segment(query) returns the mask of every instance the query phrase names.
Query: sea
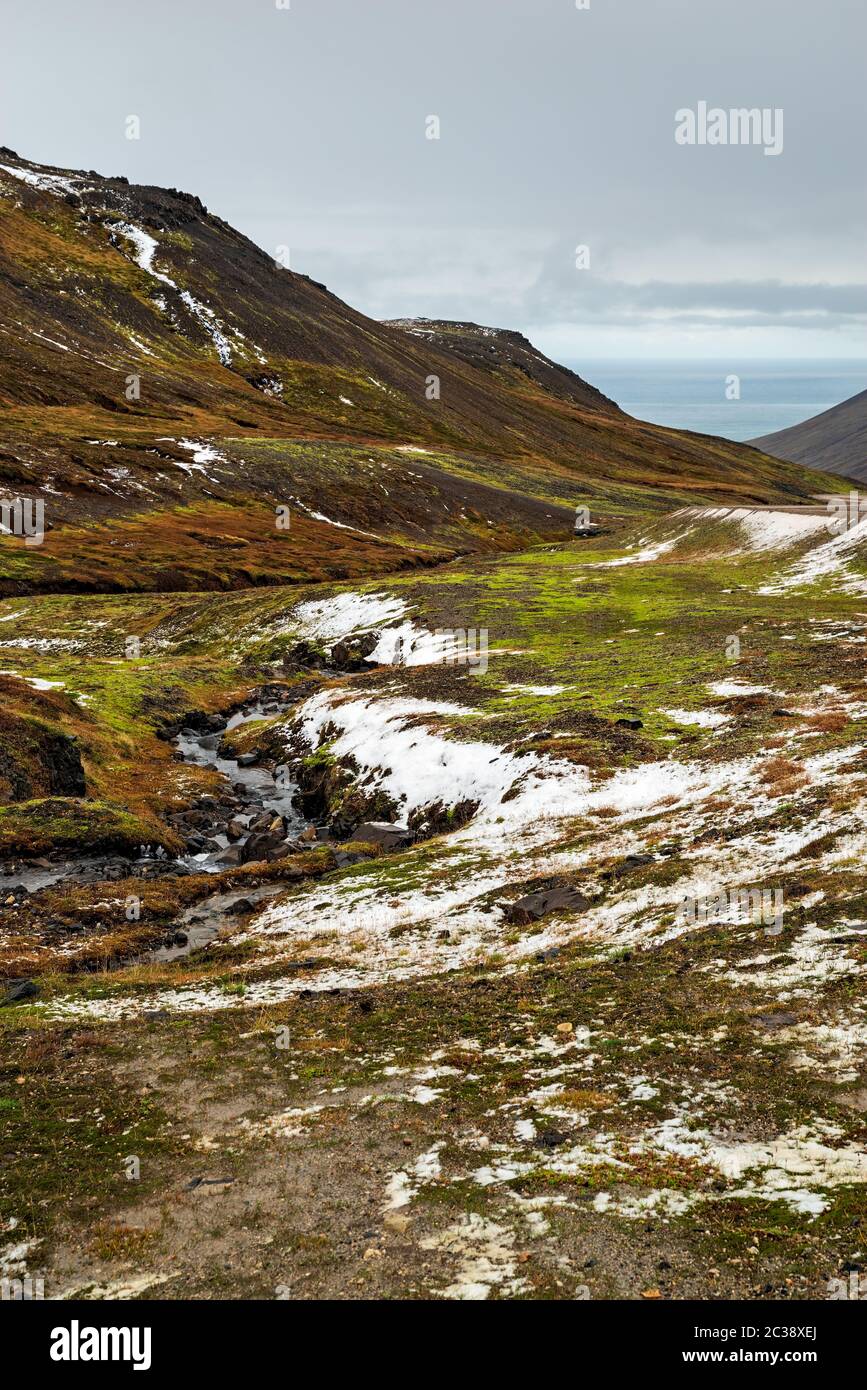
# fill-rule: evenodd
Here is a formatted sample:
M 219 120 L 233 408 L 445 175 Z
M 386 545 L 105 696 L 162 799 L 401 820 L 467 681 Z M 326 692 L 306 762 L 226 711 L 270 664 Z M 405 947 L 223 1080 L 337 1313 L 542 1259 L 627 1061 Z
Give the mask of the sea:
M 743 441 L 791 427 L 867 389 L 867 359 L 835 360 L 740 360 L 642 361 L 586 359 L 565 364 L 620 405 L 628 414 L 653 423 Z

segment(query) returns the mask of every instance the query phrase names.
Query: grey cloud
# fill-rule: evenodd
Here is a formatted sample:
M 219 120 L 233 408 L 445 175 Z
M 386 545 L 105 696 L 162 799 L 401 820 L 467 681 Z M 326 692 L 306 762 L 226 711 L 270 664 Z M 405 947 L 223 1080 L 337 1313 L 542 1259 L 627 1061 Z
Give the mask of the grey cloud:
M 266 248 L 290 244 L 294 263 L 368 313 L 470 316 L 522 327 L 546 321 L 631 325 L 638 346 L 647 321 L 664 312 L 718 325 L 720 314 L 754 326 L 821 323 L 823 333 L 845 332 L 865 312 L 857 250 L 867 218 L 867 185 L 861 175 L 867 101 L 863 72 L 867 10 L 860 0 L 727 0 L 725 6 L 675 0 L 593 0 L 587 12 L 564 0 L 297 0 L 283 12 L 265 0 L 150 0 L 146 6 L 118 6 L 114 0 L 41 0 L 40 6 L 12 6 L 4 17 L 3 140 L 33 158 L 187 188 Z M 780 158 L 766 159 L 759 148 L 677 146 L 674 113 L 701 100 L 720 107 L 783 107 L 786 145 Z M 592 245 L 595 269 L 579 287 L 565 257 L 578 241 Z M 142 140 L 125 141 L 122 122 L 130 112 L 142 117 Z M 673 247 L 690 246 L 690 277 L 670 264 Z M 440 142 L 424 140 L 424 120 L 434 112 L 443 122 Z

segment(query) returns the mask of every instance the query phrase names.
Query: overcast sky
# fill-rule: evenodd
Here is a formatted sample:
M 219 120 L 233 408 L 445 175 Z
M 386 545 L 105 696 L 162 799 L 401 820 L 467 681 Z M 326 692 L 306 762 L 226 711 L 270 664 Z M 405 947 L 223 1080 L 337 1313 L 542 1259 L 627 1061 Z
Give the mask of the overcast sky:
M 35 160 L 187 189 L 270 252 L 288 244 L 292 264 L 372 316 L 427 315 L 517 327 L 561 360 L 611 356 L 867 356 L 865 135 L 867 131 L 867 0 L 595 0 L 579 11 L 574 0 L 293 0 L 287 10 L 271 0 L 43 0 L 4 6 L 0 142 Z M 774 158 L 755 145 L 677 145 L 675 112 L 702 102 L 721 108 L 783 108 L 783 151 Z M 140 117 L 141 139 L 124 138 L 127 116 Z M 426 139 L 426 119 L 439 117 L 440 140 Z M 575 268 L 578 245 L 589 246 L 589 268 Z

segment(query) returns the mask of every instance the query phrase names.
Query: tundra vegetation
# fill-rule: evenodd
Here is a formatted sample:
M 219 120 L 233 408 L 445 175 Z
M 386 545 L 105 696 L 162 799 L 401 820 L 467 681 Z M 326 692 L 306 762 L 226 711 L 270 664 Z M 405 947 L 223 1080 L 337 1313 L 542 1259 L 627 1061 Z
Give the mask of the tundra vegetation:
M 0 479 L 17 496 L 39 488 L 47 500 L 44 544 L 0 536 L 0 1075 L 0 1273 L 44 1279 L 46 1297 L 820 1298 L 862 1258 L 867 1090 L 865 807 L 867 803 L 867 551 L 859 525 L 835 535 L 818 492 L 848 493 L 850 484 L 733 444 L 641 425 L 514 336 L 463 324 L 370 324 L 310 281 L 278 269 L 189 196 L 35 166 L 2 152 L 0 251 L 18 270 L 0 281 L 10 349 L 0 368 Z M 448 635 L 486 632 L 485 662 L 472 661 Z M 573 538 L 575 507 L 588 506 L 599 533 Z M 128 400 L 108 374 L 142 376 L 139 400 Z M 435 416 L 422 386 L 432 372 L 444 382 Z M 731 907 L 771 899 L 774 920 Z

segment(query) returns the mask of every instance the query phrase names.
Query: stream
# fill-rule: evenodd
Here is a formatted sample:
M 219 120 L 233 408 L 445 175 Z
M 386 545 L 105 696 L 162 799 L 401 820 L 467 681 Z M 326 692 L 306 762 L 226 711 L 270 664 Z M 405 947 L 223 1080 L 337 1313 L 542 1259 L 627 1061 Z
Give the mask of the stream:
M 272 813 L 271 819 L 281 817 L 285 826 L 285 840 L 289 842 L 309 829 L 309 824 L 292 804 L 298 785 L 283 778 L 278 781 L 268 769 L 254 764 L 244 765 L 236 759 L 221 757 L 218 750 L 224 734 L 246 723 L 270 717 L 280 709 L 272 702 L 255 701 L 230 717 L 222 731 L 202 733 L 191 729 L 183 729 L 173 742 L 185 761 L 216 770 L 223 775 L 231 788 L 234 812 L 226 821 L 235 833 L 219 830 L 202 837 L 211 841 L 207 847 L 182 856 L 175 862 L 194 872 L 218 872 L 234 860 L 234 854 L 227 860 L 226 853 L 234 845 L 240 853 L 238 861 L 250 836 L 250 826 L 263 818 L 266 811 Z M 201 806 L 215 798 L 205 798 Z M 219 810 L 213 807 L 219 822 Z
M 183 727 L 172 743 L 185 762 L 217 771 L 226 785 L 200 797 L 194 805 L 169 817 L 173 829 L 185 840 L 186 851 L 175 859 L 151 846 L 140 846 L 140 855 L 92 854 L 66 859 L 43 858 L 0 865 L 0 904 L 10 895 L 19 899 L 62 881 L 81 883 L 123 878 L 212 873 L 246 862 L 248 858 L 278 860 L 328 835 L 308 822 L 292 803 L 298 786 L 284 776 L 277 777 L 248 753 L 237 759 L 220 756 L 219 747 L 225 735 L 243 724 L 284 712 L 287 706 L 272 697 L 253 697 L 216 729 L 214 717 L 208 730 Z M 141 960 L 167 960 L 213 941 L 227 917 L 281 891 L 284 885 L 275 883 L 215 894 L 184 911 L 178 929 L 162 946 L 141 956 Z

